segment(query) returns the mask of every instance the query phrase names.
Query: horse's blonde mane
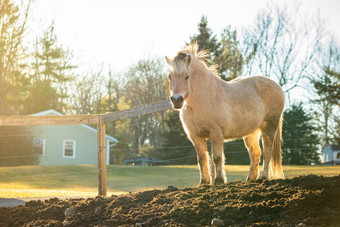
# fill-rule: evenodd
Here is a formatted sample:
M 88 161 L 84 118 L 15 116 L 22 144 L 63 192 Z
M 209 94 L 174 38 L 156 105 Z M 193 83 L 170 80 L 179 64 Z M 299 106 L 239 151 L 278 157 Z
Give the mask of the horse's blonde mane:
M 191 43 L 193 44 L 188 44 L 185 48 L 178 52 L 178 53 L 174 59 L 176 62 L 177 58 L 179 60 L 181 60 L 181 57 L 180 57 L 182 53 L 189 54 L 193 55 L 194 56 L 203 64 L 207 67 L 207 69 L 217 76 L 218 74 L 217 70 L 218 66 L 219 65 L 214 64 L 210 66 L 207 65 L 207 63 L 210 63 L 209 57 L 210 55 L 208 50 L 202 50 L 198 51 L 199 47 L 197 43 Z
M 185 52 L 193 54 L 195 56 L 202 61 L 207 62 L 209 62 L 208 56 L 209 58 L 209 52 L 208 50 L 204 50 L 198 51 L 199 47 L 197 43 L 194 43 L 187 45 L 186 48 L 179 52 Z

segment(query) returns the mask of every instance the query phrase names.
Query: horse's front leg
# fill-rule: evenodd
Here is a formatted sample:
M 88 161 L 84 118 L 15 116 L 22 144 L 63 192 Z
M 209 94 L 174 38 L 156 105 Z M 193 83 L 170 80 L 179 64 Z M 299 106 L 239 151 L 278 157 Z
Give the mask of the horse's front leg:
M 205 184 L 210 184 L 211 180 L 209 169 L 209 157 L 207 151 L 207 145 L 206 140 L 205 138 L 201 138 L 193 135 L 190 135 L 190 138 L 194 145 L 196 149 L 197 157 L 199 165 L 200 173 L 200 185 Z
M 225 174 L 225 159 L 223 149 L 223 137 L 217 136 L 215 138 L 211 138 L 212 148 L 212 155 L 216 170 L 216 177 L 214 183 L 215 184 L 225 184 L 227 181 Z

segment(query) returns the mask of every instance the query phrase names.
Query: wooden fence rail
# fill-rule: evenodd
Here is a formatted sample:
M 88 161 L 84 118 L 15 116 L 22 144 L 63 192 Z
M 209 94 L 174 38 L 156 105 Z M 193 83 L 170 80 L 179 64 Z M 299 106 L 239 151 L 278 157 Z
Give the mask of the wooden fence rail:
M 99 120 L 99 115 L 65 115 L 61 116 L 0 116 L 0 126 L 23 126 L 44 125 L 64 125 L 87 124 L 97 124 Z
M 170 109 L 172 106 L 169 100 L 164 100 L 166 101 L 155 102 L 157 103 L 148 104 L 144 106 L 133 108 L 126 110 L 116 112 L 103 115 L 104 124 L 105 123 L 114 122 L 114 121 L 126 119 L 135 117 L 143 115 L 157 112 L 165 110 Z
M 170 109 L 172 106 L 169 100 L 159 102 L 148 104 L 144 106 L 132 108 L 130 109 L 107 114 L 101 115 L 74 115 L 52 116 L 0 116 L 0 126 L 22 126 L 45 125 L 63 125 L 86 124 L 97 124 L 97 143 L 98 165 L 98 194 L 101 196 L 107 196 L 106 163 L 106 157 L 105 124 L 119 120 L 126 119 Z

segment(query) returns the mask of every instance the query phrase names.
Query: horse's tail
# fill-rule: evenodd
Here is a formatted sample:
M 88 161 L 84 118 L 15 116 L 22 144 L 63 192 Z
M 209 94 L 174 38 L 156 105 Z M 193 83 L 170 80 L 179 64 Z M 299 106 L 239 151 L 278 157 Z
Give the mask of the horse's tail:
M 271 161 L 272 177 L 275 178 L 284 178 L 283 170 L 282 165 L 281 151 L 282 133 L 282 129 L 283 115 L 282 113 L 276 130 L 273 142 L 272 153 Z

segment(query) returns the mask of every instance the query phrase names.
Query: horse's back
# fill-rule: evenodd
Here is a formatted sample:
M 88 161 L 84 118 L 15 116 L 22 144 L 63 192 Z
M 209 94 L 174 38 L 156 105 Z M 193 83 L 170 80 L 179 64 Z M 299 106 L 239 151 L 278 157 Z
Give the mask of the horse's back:
M 254 96 L 258 96 L 262 101 L 264 108 L 265 113 L 271 115 L 281 114 L 283 110 L 284 106 L 284 94 L 280 86 L 276 82 L 271 79 L 267 77 L 261 76 L 250 76 L 248 77 L 238 78 L 230 82 L 230 85 L 238 86 L 238 89 L 244 89 L 246 93 L 252 92 L 256 92 L 256 94 L 251 94 Z M 251 98 L 256 98 L 254 97 L 248 97 Z

